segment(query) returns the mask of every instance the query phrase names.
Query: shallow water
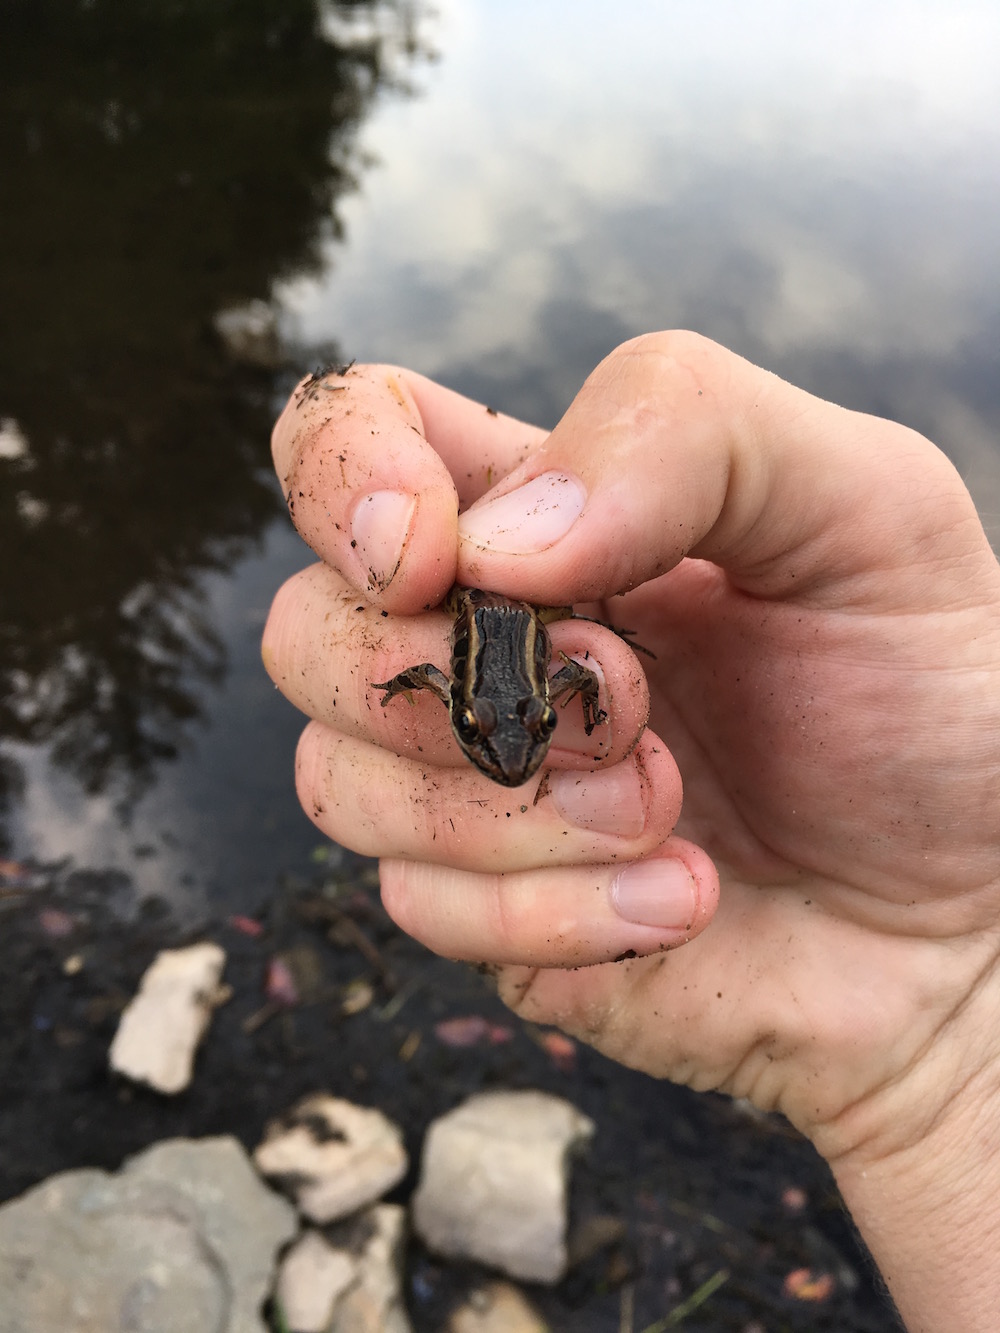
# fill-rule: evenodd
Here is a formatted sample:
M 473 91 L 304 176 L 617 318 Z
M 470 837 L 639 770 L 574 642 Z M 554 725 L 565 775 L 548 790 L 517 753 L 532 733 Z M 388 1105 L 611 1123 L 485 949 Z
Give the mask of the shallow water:
M 798 5 L 711 3 L 528 6 L 518 3 L 356 4 L 322 20 L 306 1 L 109 7 L 38 0 L 8 6 L 0 52 L 0 420 L 1 846 L 8 855 L 126 871 L 138 895 L 162 897 L 182 918 L 253 906 L 285 871 L 305 867 L 321 840 L 296 806 L 290 769 L 299 722 L 259 667 L 258 637 L 274 587 L 310 557 L 291 530 L 268 466 L 268 426 L 297 372 L 331 355 L 404 362 L 511 413 L 552 425 L 596 361 L 624 338 L 655 327 L 692 326 L 825 397 L 911 423 L 941 444 L 963 469 L 992 533 L 1000 533 L 1000 88 L 994 75 L 1000 12 L 972 3 Z

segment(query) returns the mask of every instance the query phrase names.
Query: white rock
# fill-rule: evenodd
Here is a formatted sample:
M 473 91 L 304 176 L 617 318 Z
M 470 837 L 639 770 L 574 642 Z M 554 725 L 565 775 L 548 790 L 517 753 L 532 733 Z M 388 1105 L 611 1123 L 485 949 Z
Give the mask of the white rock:
M 431 1125 L 425 1140 L 420 1182 L 413 1201 L 414 1227 L 429 1248 L 445 1256 L 471 1258 L 526 1280 L 555 1284 L 567 1268 L 566 1232 L 568 1151 L 593 1136 L 594 1124 L 567 1101 L 541 1092 L 497 1092 L 475 1096 Z
M 402 1298 L 403 1249 L 405 1238 L 405 1211 L 397 1205 L 377 1205 L 325 1234 L 308 1229 L 285 1256 L 279 1275 L 276 1292 L 286 1326 L 297 1333 L 412 1333 Z
M 381 1112 L 321 1093 L 305 1098 L 280 1119 L 270 1124 L 253 1157 L 260 1172 L 293 1195 L 300 1211 L 311 1220 L 323 1224 L 343 1218 L 379 1199 L 406 1174 L 408 1160 L 399 1129 Z
M 143 976 L 138 993 L 124 1010 L 109 1054 L 112 1069 L 138 1082 L 144 1082 L 162 1093 L 178 1093 L 191 1082 L 195 1050 L 208 1024 L 212 1011 L 222 997 L 219 982 L 227 956 L 219 945 L 205 942 L 182 949 L 161 951 Z
M 495 1282 L 472 1293 L 466 1302 L 452 1313 L 445 1333 L 547 1333 L 548 1325 L 517 1287 L 507 1282 Z
M 353 1256 L 335 1248 L 317 1231 L 311 1229 L 304 1232 L 283 1258 L 277 1281 L 276 1294 L 286 1326 L 295 1333 L 325 1333 L 329 1326 L 337 1299 L 357 1280 L 356 1262 Z
M 402 1291 L 406 1229 L 406 1213 L 400 1205 L 380 1204 L 361 1216 L 357 1221 L 363 1238 L 358 1263 L 358 1281 L 338 1302 L 332 1326 L 334 1333 L 412 1333 L 412 1327 L 406 1314 Z

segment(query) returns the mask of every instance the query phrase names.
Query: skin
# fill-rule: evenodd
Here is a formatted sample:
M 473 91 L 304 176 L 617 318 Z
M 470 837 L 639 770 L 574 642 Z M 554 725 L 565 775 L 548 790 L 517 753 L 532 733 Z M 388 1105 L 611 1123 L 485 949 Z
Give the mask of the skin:
M 321 559 L 279 591 L 264 637 L 264 660 L 277 685 L 310 717 L 296 762 L 301 801 L 324 833 L 381 859 L 383 901 L 400 926 L 443 955 L 492 963 L 505 1001 L 530 1021 L 556 1024 L 621 1062 L 699 1089 L 717 1089 L 783 1112 L 830 1162 L 844 1196 L 912 1333 L 993 1330 L 1000 1290 L 1000 573 L 968 493 L 946 457 L 912 430 L 821 402 L 696 335 L 669 332 L 627 342 L 596 368 L 552 434 L 491 413 L 410 371 L 358 366 L 311 397 L 294 395 L 274 430 L 274 457 L 299 530 Z M 624 642 L 600 626 L 570 621 L 551 627 L 554 645 L 598 670 L 610 723 L 586 739 L 576 710 L 562 711 L 549 759 L 549 791 L 532 805 L 539 777 L 514 792 L 492 784 L 461 757 L 436 699 L 383 710 L 370 686 L 419 661 L 447 664 L 448 618 L 434 609 L 455 580 L 539 603 L 572 604 L 628 629 L 658 657 L 640 663 Z

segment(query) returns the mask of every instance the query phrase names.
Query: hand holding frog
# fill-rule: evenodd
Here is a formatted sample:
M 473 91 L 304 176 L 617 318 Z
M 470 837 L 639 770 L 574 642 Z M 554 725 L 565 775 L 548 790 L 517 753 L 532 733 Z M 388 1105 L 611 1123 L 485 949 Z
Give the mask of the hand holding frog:
M 322 827 L 341 841 L 383 854 L 383 898 L 399 924 L 443 954 L 497 963 L 503 995 L 526 1018 L 560 1025 L 627 1063 L 699 1088 L 717 1088 L 783 1111 L 825 1154 L 912 1328 L 985 1330 L 1000 1299 L 995 1268 L 1000 1126 L 1000 574 L 966 490 L 944 456 L 908 429 L 824 404 L 695 336 L 670 334 L 627 343 L 598 367 L 551 436 L 495 416 L 413 375 L 370 367 L 298 393 L 275 430 L 276 457 L 299 528 L 326 562 L 289 584 L 278 599 L 264 647 L 274 679 L 314 718 L 300 748 L 299 793 Z M 604 629 L 568 621 L 552 638 L 600 667 L 611 732 L 599 749 L 561 715 L 548 796 L 498 789 L 465 766 L 429 699 L 393 718 L 366 689 L 416 661 L 447 660 L 447 622 L 427 614 L 455 581 L 539 603 L 592 605 L 658 655 L 644 680 L 627 646 Z

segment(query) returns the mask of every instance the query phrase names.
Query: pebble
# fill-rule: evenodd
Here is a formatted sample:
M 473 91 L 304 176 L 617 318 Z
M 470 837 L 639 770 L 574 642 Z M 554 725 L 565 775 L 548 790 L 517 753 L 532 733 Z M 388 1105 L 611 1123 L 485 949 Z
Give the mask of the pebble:
M 109 1055 L 111 1069 L 137 1082 L 145 1083 L 161 1093 L 176 1094 L 188 1086 L 192 1077 L 195 1051 L 207 1027 L 214 1008 L 221 1002 L 220 980 L 227 957 L 218 944 L 203 942 L 183 949 L 161 951 L 142 977 L 138 993 L 124 1010 Z
M 406 1230 L 405 1211 L 401 1206 L 381 1204 L 362 1212 L 348 1222 L 326 1231 L 308 1229 L 285 1256 L 279 1273 L 276 1295 L 287 1327 L 297 1333 L 413 1333 L 403 1302 L 403 1271 Z
M 270 1124 L 253 1157 L 260 1172 L 294 1198 L 299 1211 L 311 1221 L 323 1224 L 341 1219 L 376 1201 L 402 1179 L 409 1165 L 400 1130 L 382 1113 L 321 1092 L 305 1098 L 282 1117 Z
M 497 1281 L 473 1292 L 466 1302 L 453 1312 L 446 1328 L 446 1333 L 547 1333 L 548 1326 L 542 1318 L 518 1288 L 507 1282 Z
M 593 1136 L 594 1124 L 568 1101 L 539 1091 L 485 1093 L 473 1097 L 429 1126 L 424 1145 L 420 1182 L 413 1200 L 413 1226 L 429 1248 L 443 1256 L 474 1259 L 518 1279 L 555 1284 L 567 1271 L 567 1192 L 570 1151 Z
M 297 1333 L 325 1333 L 331 1322 L 336 1303 L 356 1279 L 354 1257 L 333 1247 L 318 1230 L 309 1229 L 305 1231 L 287 1252 L 282 1260 L 278 1275 L 276 1295 L 285 1326 Z

